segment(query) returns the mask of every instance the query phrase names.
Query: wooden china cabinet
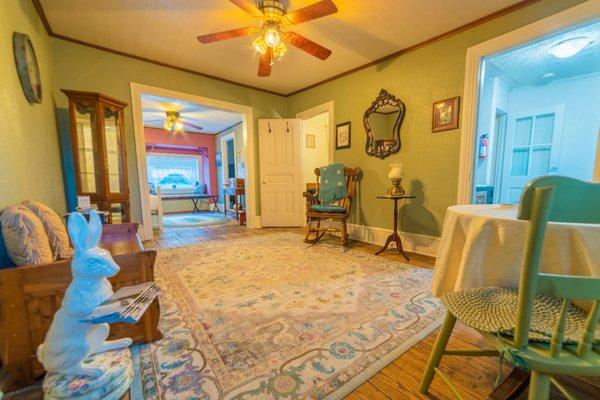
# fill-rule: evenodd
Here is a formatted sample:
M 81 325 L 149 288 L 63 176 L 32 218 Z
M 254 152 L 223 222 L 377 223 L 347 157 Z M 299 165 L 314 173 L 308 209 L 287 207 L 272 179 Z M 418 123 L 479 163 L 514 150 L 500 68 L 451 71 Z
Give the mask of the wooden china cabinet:
M 93 207 L 108 212 L 108 223 L 119 223 L 130 222 L 130 204 L 128 184 L 123 110 L 128 104 L 99 93 L 68 90 L 61 90 L 69 98 L 69 107 L 70 129 L 77 194 L 81 196 L 89 196 Z

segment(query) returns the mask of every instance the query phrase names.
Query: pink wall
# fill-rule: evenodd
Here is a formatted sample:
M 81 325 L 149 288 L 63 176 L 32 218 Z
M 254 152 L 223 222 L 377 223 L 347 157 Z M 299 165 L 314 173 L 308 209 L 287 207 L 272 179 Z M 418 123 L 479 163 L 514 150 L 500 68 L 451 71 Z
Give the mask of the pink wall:
M 207 190 L 209 194 L 218 194 L 217 181 L 216 154 L 216 135 L 183 132 L 179 133 L 172 133 L 162 129 L 146 127 L 144 129 L 146 145 L 158 144 L 183 147 L 180 149 L 171 148 L 167 149 L 155 149 L 151 152 L 156 153 L 200 154 L 191 148 L 204 147 L 208 149 L 208 159 L 205 163 L 204 168 L 204 179 L 208 186 Z

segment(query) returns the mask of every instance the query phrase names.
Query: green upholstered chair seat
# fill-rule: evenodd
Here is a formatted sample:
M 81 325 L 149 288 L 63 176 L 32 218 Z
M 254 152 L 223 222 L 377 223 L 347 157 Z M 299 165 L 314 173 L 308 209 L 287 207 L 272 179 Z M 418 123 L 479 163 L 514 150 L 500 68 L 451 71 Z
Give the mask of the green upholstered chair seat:
M 466 324 L 482 332 L 513 337 L 516 324 L 518 293 L 516 289 L 487 287 L 483 288 L 467 289 L 445 294 L 440 298 L 450 313 Z M 562 299 L 541 295 L 537 295 L 534 302 L 529 337 L 530 341 L 549 343 L 560 315 L 562 303 Z M 576 344 L 582 336 L 584 330 L 587 314 L 583 309 L 571 305 L 568 312 L 563 344 Z M 600 331 L 596 330 L 596 343 L 600 343 Z
M 318 204 L 312 206 L 312 211 L 326 213 L 345 213 L 346 211 L 345 207 L 334 205 Z

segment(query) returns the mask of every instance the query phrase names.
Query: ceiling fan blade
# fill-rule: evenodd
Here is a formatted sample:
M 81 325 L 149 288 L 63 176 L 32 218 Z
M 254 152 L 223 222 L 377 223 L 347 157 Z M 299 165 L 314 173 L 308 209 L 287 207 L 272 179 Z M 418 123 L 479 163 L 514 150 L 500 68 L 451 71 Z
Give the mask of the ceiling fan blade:
M 158 119 L 148 120 L 142 121 L 145 123 L 150 123 L 159 122 L 164 123 L 165 119 L 164 118 L 162 119 Z
M 205 35 L 201 35 L 197 37 L 200 42 L 206 44 L 229 39 L 245 36 L 251 35 L 260 29 L 256 27 L 245 27 L 242 28 L 231 30 L 214 33 Z
M 312 41 L 301 35 L 294 32 L 286 32 L 282 34 L 289 43 L 298 48 L 322 60 L 326 59 L 330 56 L 332 52 L 328 49 Z
M 191 127 L 197 130 L 203 131 L 204 129 L 204 128 L 197 125 L 189 122 L 183 121 L 183 124 L 187 126 Z
M 271 72 L 272 51 L 272 47 L 267 47 L 267 50 L 264 55 L 261 55 L 259 62 L 258 72 L 258 76 L 262 77 L 266 77 L 270 76 Z
M 256 5 L 255 3 L 250 0 L 228 0 L 232 3 L 245 11 L 254 17 L 263 17 L 264 15 Z
M 286 19 L 293 24 L 298 24 L 329 15 L 336 13 L 338 10 L 336 6 L 332 0 L 322 0 L 318 2 L 303 8 L 297 10 L 287 14 L 285 16 Z

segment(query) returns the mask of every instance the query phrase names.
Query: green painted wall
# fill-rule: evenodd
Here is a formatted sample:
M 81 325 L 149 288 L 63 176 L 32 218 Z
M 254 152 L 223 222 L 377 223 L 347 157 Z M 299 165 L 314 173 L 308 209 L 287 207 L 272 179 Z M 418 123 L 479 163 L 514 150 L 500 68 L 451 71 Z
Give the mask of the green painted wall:
M 252 106 L 255 119 L 264 118 L 283 118 L 287 113 L 287 102 L 285 97 L 269 94 L 197 75 L 122 56 L 58 39 L 52 39 L 52 47 L 54 59 L 55 81 L 53 90 L 59 109 L 66 109 L 68 105 L 67 98 L 59 90 L 67 89 L 102 92 L 107 95 L 127 102 L 131 102 L 129 82 L 134 82 L 240 104 Z M 140 199 L 133 130 L 133 123 L 131 107 L 125 109 L 125 127 L 127 135 L 128 166 L 131 197 L 132 218 L 136 221 L 141 221 Z M 258 142 L 258 127 L 255 121 L 255 141 Z M 255 155 L 258 160 L 258 148 L 255 148 Z M 68 128 L 61 126 L 61 131 Z M 256 181 L 258 193 L 258 178 Z
M 53 70 L 51 42 L 30 0 L 2 0 L 0 4 L 0 209 L 27 199 L 37 200 L 47 204 L 61 214 L 66 211 L 65 204 L 60 155 L 57 132 L 52 89 L 53 85 Z M 14 31 L 28 34 L 31 38 L 39 66 L 42 83 L 42 103 L 30 105 L 23 94 L 13 58 L 12 37 Z
M 349 166 L 362 168 L 364 175 L 360 184 L 353 222 L 374 227 L 391 228 L 391 202 L 376 199 L 377 194 L 383 194 L 390 185 L 387 173 L 391 163 L 401 162 L 404 166 L 405 176 L 403 187 L 418 197 L 407 204 L 402 230 L 410 232 L 434 236 L 439 236 L 446 208 L 456 202 L 458 182 L 458 170 L 460 146 L 460 129 L 438 133 L 431 133 L 432 102 L 463 94 L 465 64 L 467 48 L 582 2 L 581 0 L 545 0 L 432 44 L 301 93 L 288 98 L 288 116 L 294 116 L 299 112 L 329 101 L 334 100 L 336 123 L 352 121 L 352 148 L 334 151 L 334 159 Z M 363 114 L 383 87 L 406 103 L 407 111 L 401 131 L 402 147 L 399 152 L 383 160 L 367 156 L 364 149 L 366 141 L 362 120 Z

